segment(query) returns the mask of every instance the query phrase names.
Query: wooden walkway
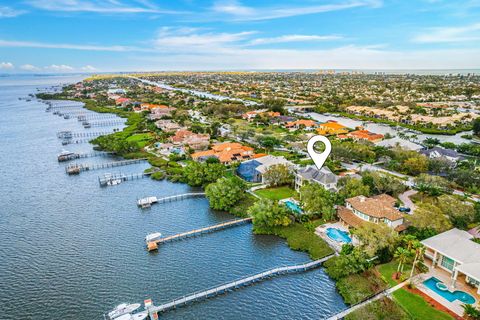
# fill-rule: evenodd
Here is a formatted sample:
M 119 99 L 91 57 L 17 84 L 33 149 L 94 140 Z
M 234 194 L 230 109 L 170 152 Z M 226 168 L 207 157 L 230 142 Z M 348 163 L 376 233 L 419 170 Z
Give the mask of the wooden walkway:
M 181 200 L 188 198 L 205 196 L 205 193 L 201 192 L 197 192 L 199 193 L 188 193 L 177 195 L 160 198 L 158 198 L 154 196 L 143 198 L 137 200 L 137 204 L 139 207 L 146 208 L 150 207 L 152 204 L 157 203 L 163 203 Z
M 334 256 L 333 254 L 321 259 L 298 265 L 279 267 L 272 269 L 253 275 L 242 278 L 235 281 L 229 282 L 222 285 L 181 297 L 170 302 L 157 306 L 149 306 L 147 309 L 151 319 L 155 319 L 157 313 L 166 311 L 195 302 L 220 295 L 236 289 L 250 285 L 254 283 L 268 279 L 279 275 L 304 272 L 320 267 L 324 262 Z
M 67 174 L 77 174 L 83 171 L 102 169 L 128 165 L 132 164 L 136 164 L 144 161 L 148 159 L 146 158 L 141 158 L 139 159 L 124 160 L 111 162 L 95 164 L 80 164 L 74 163 L 67 166 L 66 166 L 65 170 Z
M 133 180 L 142 179 L 152 174 L 154 172 L 145 172 L 141 173 L 128 174 L 116 173 L 115 174 L 109 173 L 105 173 L 103 176 L 99 176 L 98 179 L 100 186 L 111 186 L 119 184 L 124 181 L 128 181 Z
M 401 288 L 408 283 L 409 279 L 391 288 L 385 290 L 359 303 L 349 307 L 349 308 L 327 319 L 330 320 L 334 320 L 343 319 L 344 317 L 358 309 L 359 309 L 368 304 L 372 302 L 380 299 L 384 297 L 388 296 L 395 291 Z
M 105 131 L 101 132 L 79 132 L 75 133 L 71 131 L 61 131 L 57 133 L 57 137 L 60 139 L 82 138 L 89 137 L 96 137 L 113 133 L 114 132 L 109 132 Z
M 249 218 L 236 219 L 225 222 L 211 226 L 193 230 L 186 232 L 160 238 L 150 241 L 146 243 L 148 251 L 150 251 L 158 249 L 158 245 L 169 242 L 181 240 L 188 238 L 193 237 L 200 235 L 217 231 L 231 227 L 237 226 L 246 223 L 251 222 L 252 218 L 248 217 Z

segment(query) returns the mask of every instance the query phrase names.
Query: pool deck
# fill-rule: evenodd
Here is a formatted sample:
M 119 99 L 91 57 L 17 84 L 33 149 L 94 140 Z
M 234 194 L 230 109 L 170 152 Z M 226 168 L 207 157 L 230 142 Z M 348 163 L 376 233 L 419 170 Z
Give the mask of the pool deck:
M 463 278 L 459 277 L 456 282 L 455 288 L 451 288 L 451 275 L 443 269 L 437 268 L 433 269 L 429 266 L 431 266 L 429 259 L 424 262 L 430 268 L 428 272 L 420 275 L 415 282 L 417 289 L 429 296 L 459 316 L 463 316 L 464 311 L 462 307 L 463 303 L 458 300 L 451 302 L 446 299 L 424 285 L 423 282 L 429 278 L 434 277 L 438 279 L 444 283 L 448 286 L 448 290 L 453 291 L 459 290 L 464 291 L 468 293 L 473 296 L 476 300 L 475 306 L 479 306 L 480 299 L 480 295 L 476 293 L 476 289 L 471 288 L 465 283 Z
M 331 239 L 326 233 L 326 229 L 329 228 L 336 228 L 345 232 L 349 233 L 348 229 L 344 225 L 339 222 L 334 222 L 336 223 L 328 223 L 318 226 L 315 230 L 315 234 L 327 242 L 328 245 L 334 250 L 339 253 L 341 250 L 344 243 L 338 242 Z M 352 243 L 354 246 L 358 244 L 358 241 L 354 237 L 350 235 L 352 239 Z

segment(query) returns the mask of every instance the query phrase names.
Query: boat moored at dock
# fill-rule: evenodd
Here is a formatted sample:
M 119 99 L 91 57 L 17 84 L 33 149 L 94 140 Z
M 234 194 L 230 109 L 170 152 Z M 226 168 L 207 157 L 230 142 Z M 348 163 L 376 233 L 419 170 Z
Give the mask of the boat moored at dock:
M 131 318 L 131 313 L 136 310 L 142 305 L 138 303 L 132 304 L 130 304 L 122 303 L 114 308 L 114 309 L 107 314 L 107 319 L 111 320 L 116 319 L 120 320 L 121 319 L 125 319 L 123 320 L 130 319 L 134 319 L 132 318 Z M 125 316 L 130 316 L 130 317 L 123 317 Z

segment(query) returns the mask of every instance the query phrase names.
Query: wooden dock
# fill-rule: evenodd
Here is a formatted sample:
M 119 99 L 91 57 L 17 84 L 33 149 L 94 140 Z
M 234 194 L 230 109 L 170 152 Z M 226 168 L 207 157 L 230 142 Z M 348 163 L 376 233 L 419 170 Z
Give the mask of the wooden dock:
M 105 156 L 111 156 L 116 154 L 112 152 L 91 152 L 89 153 L 72 153 L 65 156 L 60 156 L 62 155 L 57 156 L 57 160 L 60 162 L 64 162 L 77 159 L 84 158 L 96 157 Z
M 77 115 L 77 120 L 80 122 L 92 120 L 104 120 L 115 119 L 119 118 L 118 116 L 113 114 L 109 115 L 108 114 L 106 115 L 88 114 L 79 114 L 81 115 Z
M 150 175 L 153 172 L 145 172 L 143 173 L 126 174 L 118 173 L 113 174 L 111 173 L 106 173 L 102 176 L 99 176 L 98 179 L 100 186 L 111 186 L 119 184 L 122 182 L 127 181 L 142 179 Z
M 87 126 L 92 127 L 105 127 L 112 126 L 121 125 L 125 124 L 125 120 L 111 120 L 109 121 L 103 121 L 93 122 L 85 121 L 82 123 L 85 128 Z
M 152 304 L 147 305 L 145 309 L 149 312 L 150 319 L 157 319 L 157 313 L 165 312 L 172 309 L 183 306 L 209 298 L 224 294 L 239 288 L 280 275 L 304 272 L 320 267 L 327 260 L 334 256 L 333 254 L 321 259 L 298 265 L 279 267 L 233 281 L 205 290 L 193 293 L 174 300 L 170 302 L 156 306 Z
M 188 238 L 193 237 L 204 234 L 214 232 L 231 227 L 232 227 L 251 222 L 252 218 L 250 217 L 247 218 L 230 220 L 219 224 L 198 229 L 165 237 L 163 237 L 150 241 L 146 243 L 148 251 L 158 250 L 158 245 L 163 244 L 169 242 L 181 240 Z
M 146 208 L 151 207 L 152 204 L 157 203 L 163 203 L 181 200 L 188 198 L 197 197 L 201 197 L 205 196 L 205 192 L 200 192 L 198 193 L 188 193 L 171 196 L 160 198 L 153 196 L 148 197 L 139 199 L 137 201 L 137 205 L 142 208 Z
M 65 131 L 61 131 L 57 133 L 57 137 L 60 139 L 70 139 L 77 138 L 96 137 L 106 135 L 113 133 L 113 132 L 106 131 L 96 132 L 79 132 Z
M 100 169 L 111 168 L 121 166 L 125 166 L 127 165 L 140 163 L 148 159 L 144 158 L 140 158 L 142 159 L 136 159 L 116 161 L 112 162 L 95 164 L 80 164 L 74 163 L 69 165 L 65 167 L 65 170 L 67 174 L 77 174 L 83 171 L 95 170 Z

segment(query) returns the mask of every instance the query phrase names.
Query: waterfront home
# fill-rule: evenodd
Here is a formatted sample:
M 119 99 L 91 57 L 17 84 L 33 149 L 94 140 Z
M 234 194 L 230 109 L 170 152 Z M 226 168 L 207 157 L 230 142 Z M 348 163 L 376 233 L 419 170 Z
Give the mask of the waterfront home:
M 178 145 L 187 146 L 195 150 L 202 150 L 206 149 L 209 145 L 210 135 L 206 134 L 196 134 L 188 130 L 182 129 L 177 130 L 173 136 L 169 137 L 169 139 L 173 144 Z
M 191 155 L 192 159 L 198 161 L 202 161 L 212 157 L 218 158 L 220 162 L 224 164 L 229 164 L 233 162 L 248 160 L 254 157 L 254 149 L 250 147 L 234 142 L 226 142 L 213 145 L 210 150 L 197 152 Z
M 317 122 L 313 120 L 309 120 L 301 119 L 302 120 L 298 120 L 286 123 L 285 126 L 285 127 L 291 131 L 294 131 L 299 129 L 303 129 L 309 131 L 314 130 L 317 126 Z
M 270 169 L 273 165 L 287 165 L 293 172 L 294 164 L 287 160 L 283 157 L 269 155 L 266 155 L 250 160 L 241 163 L 237 169 L 237 174 L 245 180 L 251 182 L 260 182 L 265 183 L 264 179 L 263 174 Z
M 162 155 L 168 156 L 171 154 L 181 155 L 185 154 L 185 149 L 181 146 L 175 145 L 171 143 L 162 143 L 158 142 L 154 145 L 157 150 L 158 153 Z
M 166 132 L 174 132 L 181 129 L 182 127 L 178 124 L 174 122 L 171 120 L 157 120 L 155 123 L 156 127 Z
M 442 159 L 447 160 L 452 163 L 456 163 L 464 158 L 457 152 L 455 150 L 442 148 L 440 147 L 435 147 L 433 148 L 420 151 L 420 153 L 426 156 L 431 159 Z
M 325 135 L 332 135 L 347 134 L 349 130 L 348 129 L 347 127 L 340 124 L 335 121 L 327 121 L 329 122 L 319 124 L 317 130 L 316 130 L 318 134 Z
M 457 287 L 457 281 L 470 286 L 476 288 L 476 293 L 480 295 L 480 244 L 473 241 L 473 236 L 465 231 L 454 228 L 442 233 L 426 239 L 420 242 L 426 247 L 425 253 L 425 257 L 431 262 L 430 269 L 440 268 L 450 274 L 451 281 L 450 284 L 453 287 Z
M 341 222 L 342 222 L 352 227 L 356 228 L 365 223 L 383 223 L 399 232 L 405 230 L 406 228 L 402 214 L 395 208 L 396 199 L 386 194 L 382 194 L 368 198 L 362 195 L 350 198 L 345 200 L 345 206 L 337 206 L 337 214 Z
M 295 188 L 298 192 L 302 186 L 307 182 L 320 184 L 322 186 L 327 190 L 332 191 L 337 191 L 338 176 L 333 173 L 325 166 L 319 170 L 314 166 L 308 166 L 298 170 L 295 176 Z
M 357 130 L 349 133 L 345 135 L 339 135 L 339 138 L 343 139 L 347 138 L 351 138 L 355 141 L 369 141 L 374 143 L 380 141 L 385 137 L 381 134 L 379 134 L 371 132 L 367 130 Z

